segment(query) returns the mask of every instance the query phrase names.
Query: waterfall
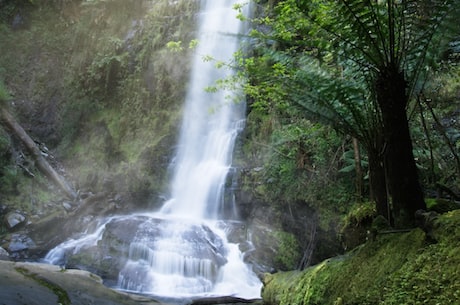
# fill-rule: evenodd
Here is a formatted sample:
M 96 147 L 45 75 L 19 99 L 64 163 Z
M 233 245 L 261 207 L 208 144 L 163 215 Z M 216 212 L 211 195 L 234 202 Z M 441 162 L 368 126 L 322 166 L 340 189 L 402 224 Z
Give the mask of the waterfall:
M 216 69 L 214 61 L 204 61 L 202 56 L 209 56 L 218 61 L 229 62 L 238 47 L 238 34 L 241 23 L 236 17 L 236 13 L 232 6 L 238 1 L 230 0 L 202 1 L 203 6 L 199 20 L 199 42 L 193 62 L 192 70 L 189 87 L 186 99 L 178 151 L 175 163 L 175 172 L 172 181 L 172 199 L 166 203 L 162 211 L 173 215 L 189 217 L 196 219 L 217 219 L 223 204 L 223 188 L 231 163 L 231 157 L 236 136 L 244 124 L 244 105 L 231 100 L 231 93 L 223 90 L 213 93 L 205 92 L 204 88 L 214 85 L 216 80 L 225 78 L 233 72 L 227 69 Z
M 170 198 L 157 213 L 115 217 L 103 222 L 103 228 L 99 228 L 93 235 L 64 243 L 49 252 L 44 261 L 64 265 L 68 257 L 87 248 L 92 258 L 102 249 L 126 243 L 130 248 L 121 252 L 117 289 L 173 298 L 205 296 L 232 296 L 250 299 L 260 297 L 261 282 L 243 259 L 243 254 L 236 243 L 229 243 L 227 234 L 237 222 L 235 216 L 224 212 L 230 210 L 234 214 L 233 200 L 224 201 L 224 188 L 231 165 L 235 140 L 244 125 L 244 103 L 232 100 L 232 92 L 221 90 L 211 93 L 204 88 L 215 85 L 216 80 L 231 76 L 233 72 L 229 69 L 217 69 L 214 61 L 203 60 L 204 56 L 213 58 L 217 61 L 230 62 L 239 42 L 238 36 L 241 25 L 233 8 L 237 0 L 202 0 L 199 18 L 199 29 L 198 46 L 195 52 L 183 113 L 183 118 L 177 150 L 172 166 L 174 170 L 171 182 Z

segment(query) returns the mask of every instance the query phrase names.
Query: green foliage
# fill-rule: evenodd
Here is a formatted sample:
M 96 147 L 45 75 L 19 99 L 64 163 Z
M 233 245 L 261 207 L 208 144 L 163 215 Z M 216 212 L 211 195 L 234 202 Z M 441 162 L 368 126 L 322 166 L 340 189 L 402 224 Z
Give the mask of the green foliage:
M 337 170 L 340 160 L 338 152 L 343 141 L 335 132 L 318 124 L 314 124 L 304 118 L 290 123 L 274 128 L 271 134 L 269 157 L 264 165 L 264 173 L 266 184 L 264 185 L 267 198 L 281 203 L 286 202 L 306 201 L 316 207 L 324 207 L 347 203 L 350 199 L 349 194 L 351 193 L 350 184 L 345 184 L 343 193 L 338 192 L 342 186 Z
M 422 253 L 409 263 L 404 266 L 397 272 L 392 275 L 390 284 L 385 291 L 385 302 L 382 304 L 402 304 L 406 303 L 421 304 L 455 304 L 459 298 L 460 294 L 459 274 L 456 267 L 460 262 L 460 258 L 457 254 L 455 248 L 459 246 L 458 239 L 460 232 L 458 224 L 460 220 L 459 209 L 440 216 L 435 225 L 437 226 L 434 232 L 435 237 L 439 243 L 428 245 L 424 248 Z
M 443 62 L 443 68 L 437 71 L 433 71 L 427 79 L 422 88 L 421 93 L 417 100 L 419 104 L 414 111 L 414 118 L 412 124 L 412 129 L 416 137 L 415 147 L 418 153 L 417 158 L 417 163 L 421 169 L 422 178 L 426 184 L 431 188 L 435 188 L 435 183 L 440 183 L 457 192 L 460 191 L 458 188 L 460 176 L 460 158 L 459 154 L 460 140 L 460 123 L 457 119 L 460 105 L 460 100 L 458 94 L 460 87 L 460 66 L 448 60 Z
M 339 171 L 339 172 L 344 173 L 350 173 L 356 170 L 356 161 L 354 157 L 354 151 L 352 149 L 345 151 L 342 155 L 343 166 Z M 362 158 L 361 162 L 361 166 L 365 172 L 368 165 L 368 161 Z
M 78 94 L 77 96 L 70 96 L 73 102 L 68 104 L 63 110 L 61 114 L 63 118 L 60 128 L 63 136 L 60 145 L 60 149 L 65 152 L 67 149 L 71 149 L 80 133 L 82 128 L 87 120 L 97 111 L 100 106 L 95 102 Z
M 458 8 L 454 1 L 433 1 L 420 3 L 415 1 L 409 1 L 402 3 L 392 1 L 316 1 L 311 4 L 303 3 L 298 5 L 291 1 L 285 1 L 286 5 L 297 7 L 311 23 L 308 24 L 314 37 L 323 41 L 316 43 L 321 46 L 329 44 L 329 47 L 320 49 L 336 52 L 340 55 L 357 63 L 362 68 L 367 67 L 367 71 L 362 69 L 363 73 L 376 73 L 380 69 L 395 64 L 407 72 L 410 88 L 414 86 L 423 65 L 433 64 L 435 58 L 444 50 L 439 48 L 439 45 L 446 44 L 453 36 L 457 35 L 458 26 L 456 19 L 459 13 Z
M 3 81 L 0 78 L 0 107 L 5 107 L 6 102 L 11 99 L 11 96 L 8 89 L 6 87 Z
M 18 192 L 18 183 L 21 177 L 19 175 L 18 169 L 15 165 L 7 165 L 2 167 L 0 173 L 0 180 L 1 186 L 0 188 L 3 194 L 14 194 Z
M 92 62 L 81 77 L 82 82 L 81 86 L 86 90 L 86 95 L 99 96 L 106 98 L 112 94 L 116 88 L 123 75 L 123 71 L 127 71 L 128 57 L 128 52 L 121 50 L 123 41 L 117 38 L 109 37 L 107 42 L 103 44 L 105 48 L 101 50 L 93 57 Z
M 166 47 L 174 52 L 178 52 L 183 51 L 182 42 L 180 41 L 171 41 L 166 44 Z
M 282 231 L 278 231 L 274 234 L 277 241 L 278 249 L 277 254 L 274 261 L 278 265 L 281 270 L 292 270 L 296 268 L 301 258 L 300 255 L 300 246 L 298 242 L 293 234 Z
M 261 18 L 255 20 L 263 25 L 262 31 L 252 31 L 256 43 L 253 57 L 240 59 L 249 80 L 244 88 L 246 93 L 253 98 L 251 105 L 253 111 L 265 111 L 274 116 L 282 117 L 280 124 L 287 124 L 286 129 L 303 128 L 300 118 L 304 118 L 330 126 L 344 134 L 352 135 L 362 141 L 366 148 L 374 147 L 377 143 L 380 121 L 380 116 L 366 88 L 362 74 L 356 73 L 357 65 L 351 61 L 341 61 L 333 52 L 326 50 L 320 54 L 309 33 L 310 21 L 293 1 L 282 1 L 275 8 L 273 17 Z M 326 135 L 305 130 L 304 137 L 311 135 L 311 140 L 277 149 L 281 153 L 268 163 L 267 180 L 278 182 L 286 200 L 306 199 L 316 206 L 341 204 L 350 202 L 353 185 L 348 181 L 353 181 L 353 172 L 342 170 L 343 180 L 339 182 L 340 176 L 336 171 L 345 168 L 336 157 L 342 142 L 338 136 L 330 138 Z M 298 170 L 294 155 L 303 153 L 298 151 L 302 147 L 310 148 L 311 153 L 324 159 L 322 165 L 310 160 L 310 165 L 315 166 L 306 171 Z M 292 136 L 285 131 L 273 135 L 288 139 Z M 322 143 L 327 147 L 328 151 L 315 151 Z M 266 29 L 267 25 L 271 30 L 268 35 Z

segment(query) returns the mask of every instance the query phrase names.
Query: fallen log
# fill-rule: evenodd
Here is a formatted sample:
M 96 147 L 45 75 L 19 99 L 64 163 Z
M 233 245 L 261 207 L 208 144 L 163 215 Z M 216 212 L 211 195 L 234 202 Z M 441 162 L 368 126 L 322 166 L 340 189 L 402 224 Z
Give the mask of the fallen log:
M 0 113 L 1 115 L 1 121 L 6 128 L 14 135 L 19 138 L 33 158 L 38 169 L 66 194 L 70 199 L 74 200 L 77 198 L 77 194 L 66 180 L 56 172 L 53 168 L 47 161 L 42 154 L 40 150 L 35 143 L 21 126 L 7 110 L 3 106 Z

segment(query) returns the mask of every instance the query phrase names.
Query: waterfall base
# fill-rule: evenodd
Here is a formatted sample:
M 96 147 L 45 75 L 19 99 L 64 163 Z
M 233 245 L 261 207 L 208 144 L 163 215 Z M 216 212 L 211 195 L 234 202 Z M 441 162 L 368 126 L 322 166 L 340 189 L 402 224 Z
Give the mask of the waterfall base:
M 237 232 L 235 223 L 227 225 L 223 222 L 208 223 L 179 219 L 170 219 L 151 214 L 139 214 L 137 215 L 112 217 L 104 220 L 93 234 L 86 234 L 81 238 L 68 241 L 55 248 L 46 256 L 45 261 L 70 268 L 76 268 L 89 271 L 101 276 L 107 284 L 124 291 L 164 297 L 183 298 L 214 296 L 232 296 L 247 299 L 259 298 L 261 283 L 244 260 L 238 244 L 227 242 L 227 232 Z

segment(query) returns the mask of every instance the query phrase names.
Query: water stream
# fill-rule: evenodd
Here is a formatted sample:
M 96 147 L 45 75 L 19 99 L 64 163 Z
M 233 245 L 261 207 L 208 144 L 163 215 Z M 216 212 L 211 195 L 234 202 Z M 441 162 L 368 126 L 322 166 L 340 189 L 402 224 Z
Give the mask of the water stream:
M 204 88 L 214 85 L 217 79 L 223 79 L 233 72 L 227 69 L 215 69 L 216 61 L 229 61 L 238 47 L 238 33 L 241 23 L 236 17 L 236 12 L 232 8 L 235 0 L 202 1 L 203 6 L 199 20 L 199 43 L 195 53 L 185 106 L 177 156 L 175 162 L 175 170 L 172 182 L 172 199 L 163 206 L 162 212 L 197 219 L 216 219 L 222 215 L 223 205 L 223 188 L 231 163 L 231 159 L 236 136 L 244 125 L 244 103 L 235 103 L 231 98 L 232 93 L 223 90 L 213 93 L 206 92 Z M 203 60 L 203 56 L 209 56 L 215 59 L 210 61 Z
M 170 198 L 157 213 L 113 217 L 104 220 L 96 231 L 81 238 L 65 242 L 49 252 L 45 260 L 55 264 L 65 264 L 65 257 L 78 252 L 83 248 L 95 247 L 105 234 L 105 227 L 121 223 L 132 226 L 129 221 L 136 220 L 136 228 L 130 241 L 124 266 L 120 269 L 116 288 L 123 290 L 168 297 L 213 296 L 234 296 L 250 299 L 260 297 L 261 282 L 243 260 L 243 254 L 236 243 L 228 243 L 227 236 L 231 221 L 236 220 L 237 214 L 232 201 L 224 199 L 224 188 L 231 165 L 235 140 L 244 125 L 244 104 L 233 101 L 231 97 L 232 93 L 221 90 L 213 93 L 205 92 L 204 88 L 214 85 L 215 81 L 229 76 L 232 71 L 228 69 L 216 69 L 214 61 L 204 61 L 202 56 L 210 56 L 219 61 L 230 61 L 239 44 L 238 35 L 241 25 L 233 8 L 236 0 L 203 0 L 199 20 L 199 35 L 185 103 L 178 149 L 172 165 L 174 171 L 171 183 Z

